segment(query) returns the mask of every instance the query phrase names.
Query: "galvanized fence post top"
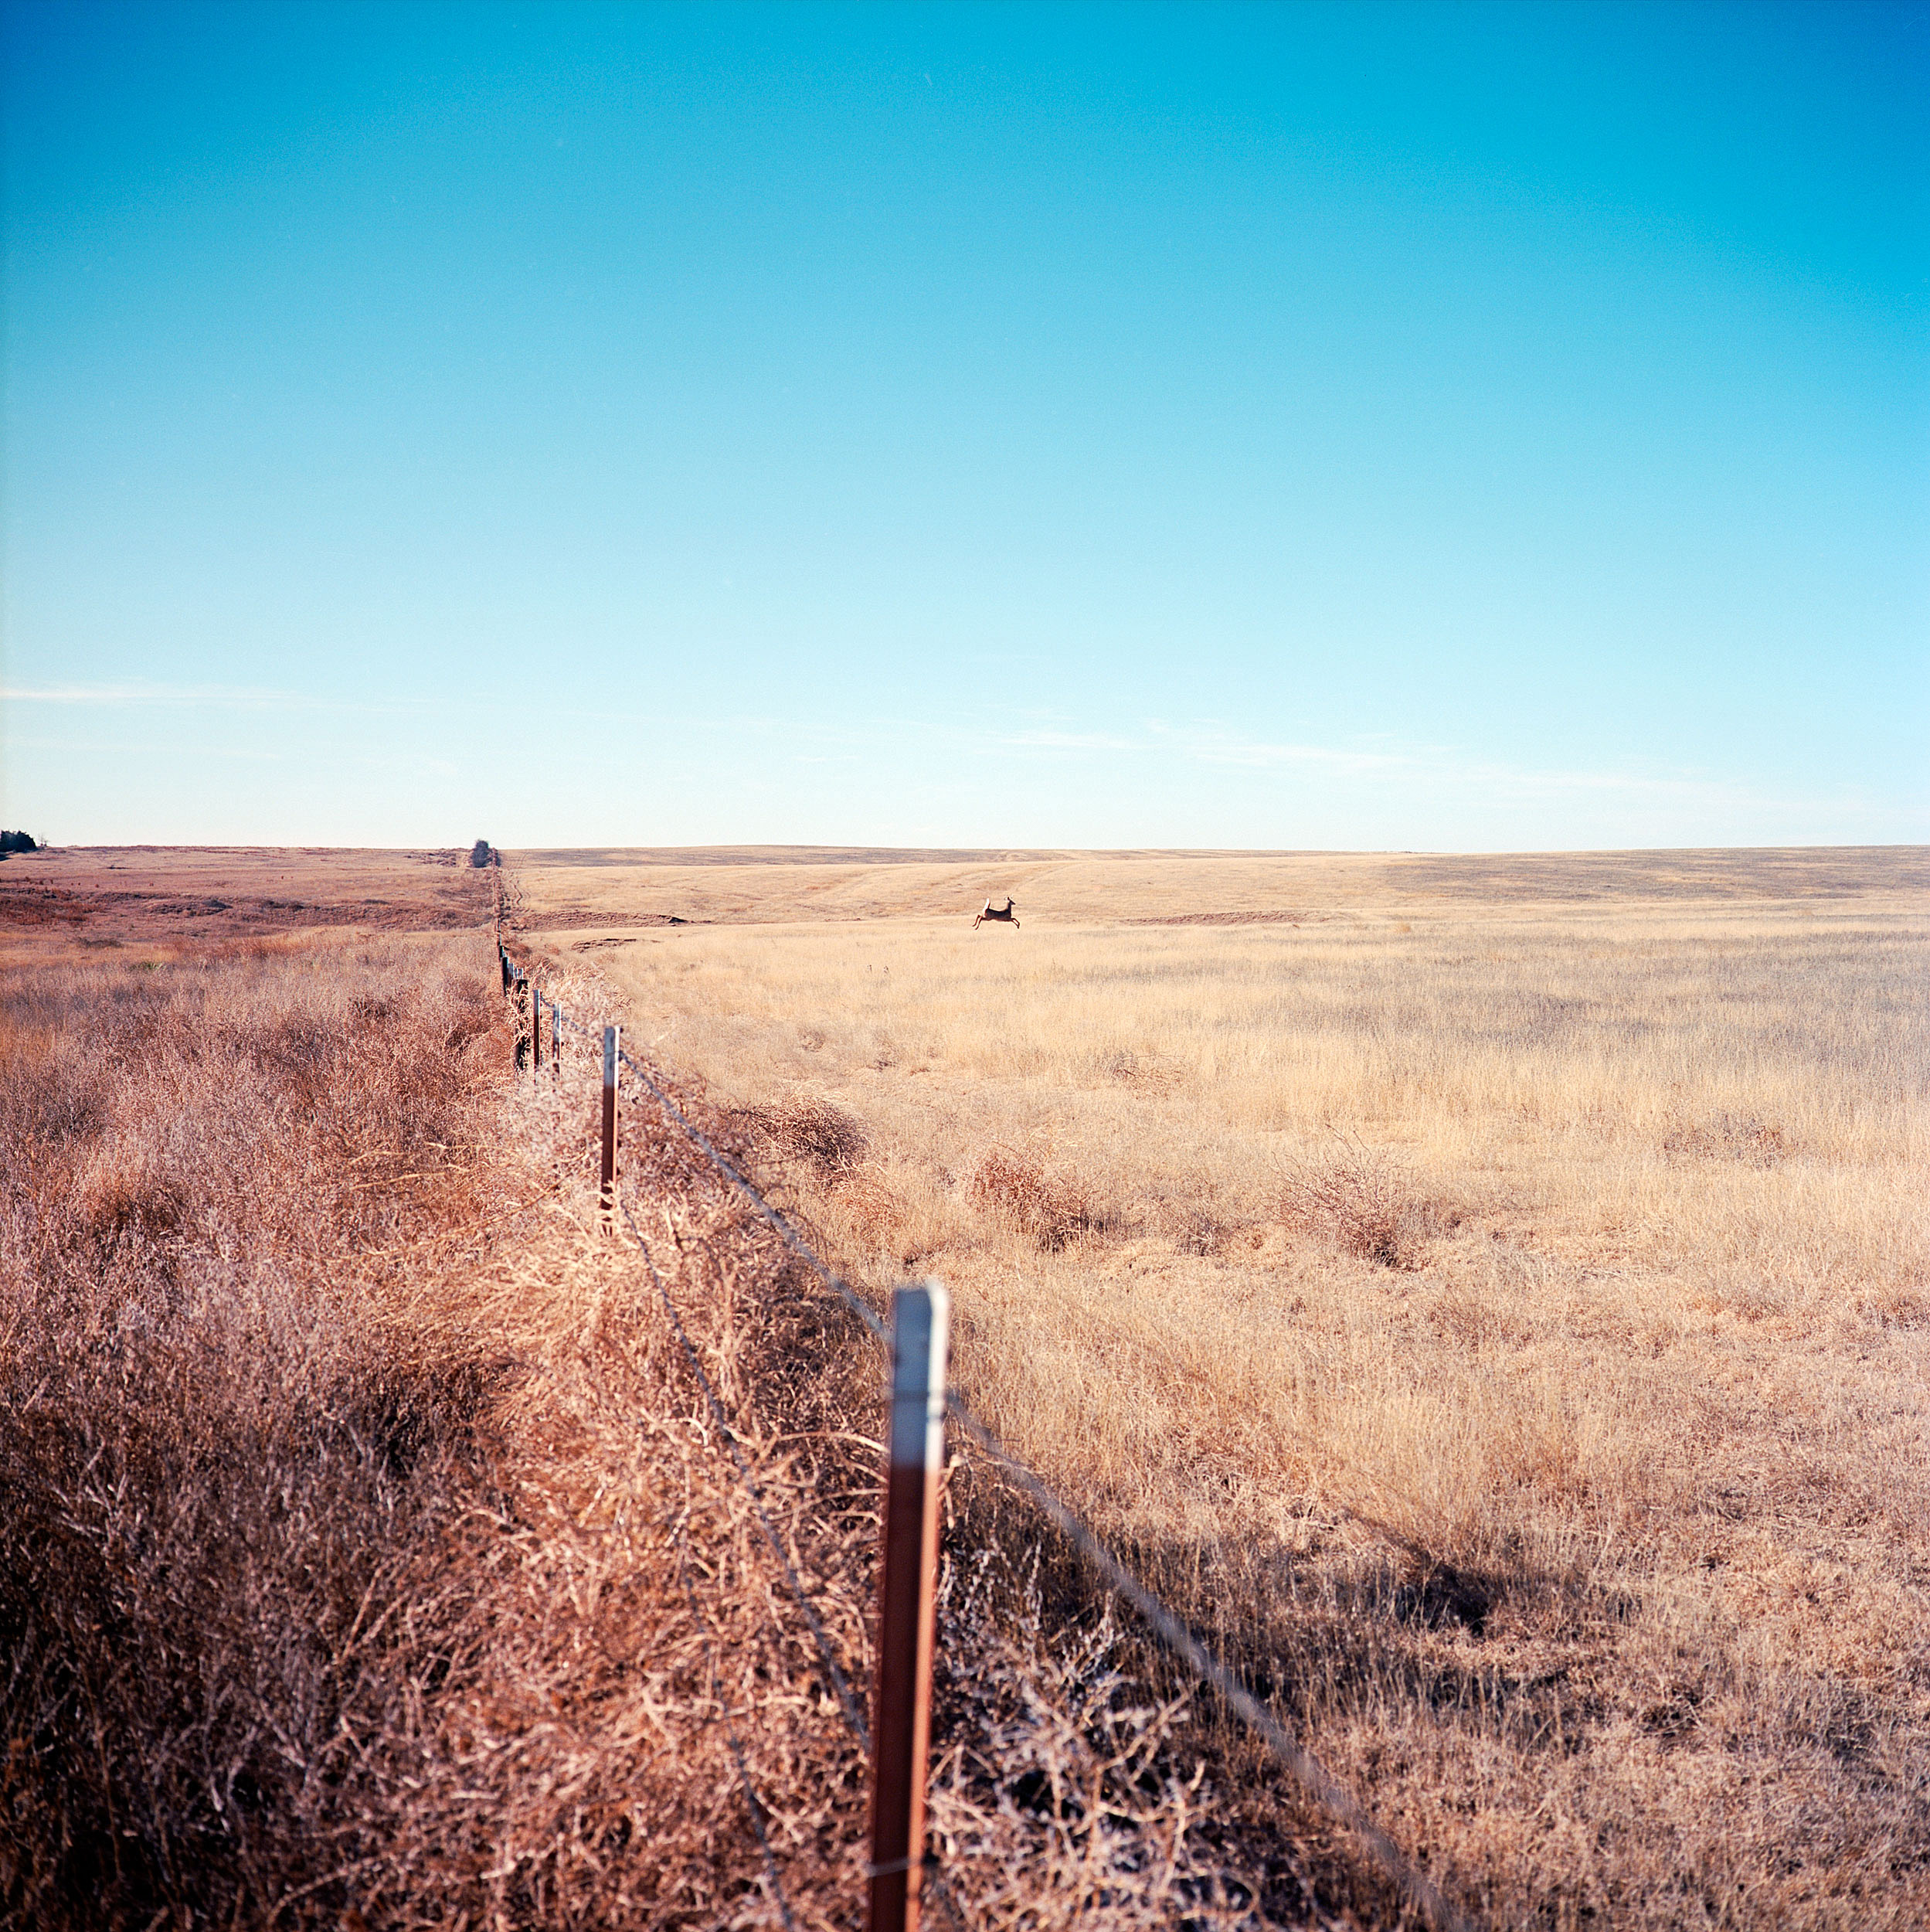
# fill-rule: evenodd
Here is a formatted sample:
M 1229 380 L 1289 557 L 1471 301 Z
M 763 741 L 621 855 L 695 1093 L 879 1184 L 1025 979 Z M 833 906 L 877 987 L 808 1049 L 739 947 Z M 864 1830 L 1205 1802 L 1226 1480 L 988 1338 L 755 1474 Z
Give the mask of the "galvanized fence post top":
M 917 1932 L 925 1845 L 925 1790 L 929 1747 L 930 1684 L 935 1634 L 935 1587 L 946 1415 L 949 1296 L 943 1286 L 930 1282 L 894 1291 L 890 1456 L 881 1522 L 882 1543 L 878 1580 L 879 1638 L 875 1709 L 868 1932 Z
M 935 1465 L 942 1463 L 946 1400 L 950 1293 L 942 1284 L 930 1281 L 893 1291 L 894 1360 L 891 1456 L 894 1464 Z
M 606 1232 L 614 1233 L 617 1126 L 618 1073 L 620 1056 L 620 1026 L 608 1024 L 603 1029 L 603 1063 L 601 1097 L 601 1148 L 599 1203 Z

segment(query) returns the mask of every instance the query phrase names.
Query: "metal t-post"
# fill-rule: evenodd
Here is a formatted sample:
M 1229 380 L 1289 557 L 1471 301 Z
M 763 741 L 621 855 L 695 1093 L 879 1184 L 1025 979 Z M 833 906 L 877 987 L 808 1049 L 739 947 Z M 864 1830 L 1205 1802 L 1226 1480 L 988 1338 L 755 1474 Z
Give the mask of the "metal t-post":
M 602 1138 L 600 1200 L 602 1218 L 607 1229 L 613 1227 L 615 1209 L 617 1082 L 620 1026 L 607 1025 L 603 1035 L 603 1065 L 602 1100 Z
M 896 1291 L 893 1295 L 894 1355 L 889 1474 L 882 1529 L 878 1679 L 873 1707 L 874 1750 L 868 1924 L 871 1932 L 917 1932 L 923 1855 L 940 1494 L 943 1468 L 950 1296 L 942 1285 L 931 1284 Z

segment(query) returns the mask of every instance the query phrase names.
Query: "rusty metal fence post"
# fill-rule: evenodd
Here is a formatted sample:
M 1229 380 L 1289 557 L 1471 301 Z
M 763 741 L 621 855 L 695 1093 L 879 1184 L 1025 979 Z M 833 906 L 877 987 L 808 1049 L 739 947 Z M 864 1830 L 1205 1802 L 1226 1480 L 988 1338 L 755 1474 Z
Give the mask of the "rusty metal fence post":
M 601 1163 L 600 1199 L 602 1221 L 607 1231 L 613 1227 L 615 1209 L 617 1079 L 620 1027 L 607 1025 L 603 1034 Z
M 868 1932 L 917 1932 L 923 1866 L 940 1494 L 943 1468 L 950 1297 L 943 1286 L 929 1284 L 896 1291 L 893 1297 L 893 1371 L 889 1474 L 882 1532 L 878 1673 L 873 1707 L 873 1770 Z

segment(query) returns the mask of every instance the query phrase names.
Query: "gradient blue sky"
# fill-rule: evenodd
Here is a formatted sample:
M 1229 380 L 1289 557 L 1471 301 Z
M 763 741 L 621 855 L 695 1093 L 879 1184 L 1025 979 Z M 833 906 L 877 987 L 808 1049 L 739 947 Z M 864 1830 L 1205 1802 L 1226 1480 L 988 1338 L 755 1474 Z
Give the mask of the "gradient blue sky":
M 5 14 L 3 821 L 66 842 L 562 844 L 750 841 L 1503 849 L 1930 839 L 1930 10 L 1826 7 L 747 8 L 11 5 Z

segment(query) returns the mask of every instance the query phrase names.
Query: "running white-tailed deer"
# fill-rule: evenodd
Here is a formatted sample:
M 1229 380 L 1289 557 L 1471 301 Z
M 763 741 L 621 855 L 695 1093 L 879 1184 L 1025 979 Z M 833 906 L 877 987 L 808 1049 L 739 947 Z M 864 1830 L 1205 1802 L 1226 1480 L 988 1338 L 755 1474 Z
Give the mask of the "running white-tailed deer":
M 980 914 L 973 920 L 973 928 L 975 931 L 981 923 L 988 920 L 1012 923 L 1017 930 L 1021 925 L 1015 916 L 1014 902 L 1008 894 L 1002 909 L 994 908 L 988 897 Z

